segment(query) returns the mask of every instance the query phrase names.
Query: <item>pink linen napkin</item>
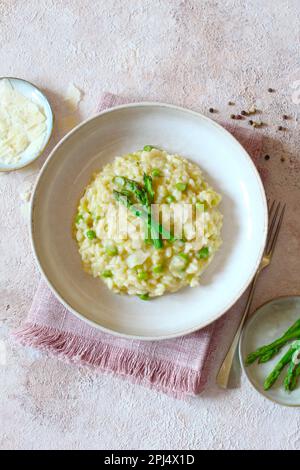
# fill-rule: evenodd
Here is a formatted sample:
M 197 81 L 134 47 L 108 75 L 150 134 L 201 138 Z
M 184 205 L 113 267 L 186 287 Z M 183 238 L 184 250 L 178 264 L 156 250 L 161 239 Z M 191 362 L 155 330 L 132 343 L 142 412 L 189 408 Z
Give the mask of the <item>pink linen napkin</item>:
M 146 385 L 178 397 L 187 394 L 195 395 L 200 393 L 204 388 L 207 381 L 213 355 L 218 343 L 219 336 L 223 329 L 224 317 L 216 322 L 201 330 L 183 337 L 169 340 L 148 342 L 126 339 L 101 332 L 82 321 L 67 310 L 56 298 L 45 282 L 41 280 L 25 323 L 15 334 L 18 340 L 23 344 L 33 347 L 51 354 L 62 360 L 92 367 L 97 371 L 106 372 L 128 377 L 134 382 Z M 252 132 L 244 129 L 231 127 L 230 129 L 257 163 L 261 151 L 262 139 Z M 106 93 L 103 97 L 98 111 L 129 102 L 119 96 Z

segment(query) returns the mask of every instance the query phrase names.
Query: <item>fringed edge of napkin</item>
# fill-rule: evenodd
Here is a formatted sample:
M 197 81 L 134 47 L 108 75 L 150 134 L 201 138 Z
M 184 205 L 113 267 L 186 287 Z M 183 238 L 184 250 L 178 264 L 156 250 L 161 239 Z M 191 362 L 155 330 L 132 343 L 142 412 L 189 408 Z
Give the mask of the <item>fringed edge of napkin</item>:
M 177 398 L 182 398 L 186 395 L 197 395 L 203 391 L 209 374 L 211 360 L 216 346 L 216 341 L 211 341 L 206 352 L 206 357 L 203 362 L 205 367 L 198 371 L 184 367 L 174 367 L 174 363 L 165 360 L 145 359 L 145 355 L 120 347 L 111 346 L 96 340 L 88 340 L 73 333 L 60 331 L 51 327 L 38 325 L 27 321 L 23 326 L 12 334 L 20 344 L 48 353 L 48 355 L 72 364 L 87 366 L 92 369 L 130 379 L 134 383 L 143 384 Z M 215 323 L 213 334 L 217 336 L 221 328 L 220 322 Z

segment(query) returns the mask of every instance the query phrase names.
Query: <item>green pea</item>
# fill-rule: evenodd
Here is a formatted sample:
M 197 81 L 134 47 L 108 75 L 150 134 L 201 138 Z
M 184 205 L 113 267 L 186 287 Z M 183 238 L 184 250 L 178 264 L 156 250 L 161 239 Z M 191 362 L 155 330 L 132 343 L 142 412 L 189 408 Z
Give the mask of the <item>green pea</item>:
M 196 202 L 196 207 L 200 212 L 204 212 L 205 208 L 204 204 L 201 202 Z
M 141 300 L 145 300 L 145 301 L 149 300 L 149 294 L 147 293 L 143 294 L 142 294 L 138 296 Z
M 179 257 L 186 261 L 189 261 L 189 257 L 186 253 L 182 252 L 178 254 Z
M 103 278 L 109 278 L 113 277 L 113 275 L 111 271 L 112 270 L 104 270 L 101 275 Z
M 152 175 L 153 177 L 157 177 L 161 176 L 161 173 L 159 169 L 153 169 L 152 171 Z
M 82 214 L 78 214 L 76 217 L 75 222 L 76 220 L 76 224 L 77 224 L 81 221 L 79 220 L 83 220 L 83 215 Z
M 209 248 L 207 247 L 203 247 L 195 254 L 197 255 L 195 255 L 197 259 L 207 259 L 209 256 Z
M 196 203 L 196 207 L 202 211 L 203 212 L 207 211 L 209 207 L 206 201 L 197 201 Z
M 88 230 L 86 233 L 87 238 L 91 240 L 95 238 L 96 236 L 96 235 L 95 231 L 91 230 Z
M 186 190 L 187 189 L 187 185 L 186 183 L 178 182 L 180 183 L 176 183 L 175 188 L 176 186 L 176 189 L 182 192 Z
M 156 148 L 150 145 L 145 145 L 143 149 L 145 151 L 149 152 L 153 149 Z
M 137 273 L 137 278 L 140 280 L 146 280 L 148 279 L 148 275 L 147 272 L 143 271 L 141 271 Z
M 167 203 L 172 204 L 170 203 L 175 202 L 176 199 L 175 198 L 173 195 L 170 195 L 166 197 L 166 199 Z
M 116 246 L 114 245 L 107 245 L 105 248 L 106 253 L 110 256 L 116 256 L 118 254 L 118 250 Z
M 154 266 L 152 270 L 153 270 L 153 273 L 158 274 L 162 272 L 163 270 L 163 265 L 161 264 L 157 264 L 159 265 Z

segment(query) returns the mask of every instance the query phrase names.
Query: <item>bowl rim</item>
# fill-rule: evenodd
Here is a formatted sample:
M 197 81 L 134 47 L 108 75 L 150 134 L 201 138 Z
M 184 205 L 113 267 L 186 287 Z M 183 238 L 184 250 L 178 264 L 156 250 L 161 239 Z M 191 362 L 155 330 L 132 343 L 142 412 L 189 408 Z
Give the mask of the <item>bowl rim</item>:
M 5 79 L 10 80 L 16 80 L 22 82 L 24 82 L 28 84 L 34 88 L 42 95 L 44 99 L 47 103 L 49 107 L 51 115 L 51 124 L 49 136 L 45 142 L 43 146 L 34 158 L 28 162 L 22 165 L 11 166 L 10 168 L 5 168 L 7 169 L 0 168 L 0 172 L 10 172 L 19 170 L 24 168 L 28 166 L 38 159 L 42 154 L 45 150 L 48 145 L 53 134 L 55 117 L 53 110 L 47 97 L 43 91 L 33 83 L 25 79 L 16 77 L 10 77 L 2 76 L 1 75 L 0 80 L 1 81 Z
M 175 338 L 190 334 L 204 328 L 218 319 L 228 311 L 238 300 L 250 284 L 258 268 L 262 256 L 266 241 L 268 222 L 268 209 L 266 195 L 262 181 L 257 169 L 252 159 L 244 148 L 233 135 L 222 126 L 211 119 L 195 111 L 182 107 L 161 102 L 143 101 L 119 105 L 111 108 L 106 109 L 85 120 L 77 125 L 62 138 L 54 147 L 47 158 L 41 170 L 35 183 L 30 205 L 30 240 L 33 254 L 40 271 L 51 290 L 64 307 L 91 326 L 112 335 L 129 339 L 135 339 L 145 341 L 157 341 Z M 235 144 L 239 147 L 252 169 L 256 178 L 259 187 L 261 199 L 264 206 L 264 229 L 258 256 L 254 267 L 248 278 L 231 302 L 222 309 L 212 318 L 200 327 L 196 326 L 173 334 L 158 336 L 148 336 L 127 334 L 118 332 L 105 327 L 87 318 L 76 310 L 64 300 L 63 296 L 58 291 L 52 284 L 48 278 L 39 260 L 37 251 L 35 247 L 34 234 L 34 210 L 39 191 L 39 186 L 42 176 L 46 171 L 50 161 L 56 151 L 64 142 L 68 140 L 80 129 L 89 123 L 103 115 L 116 112 L 123 109 L 130 108 L 147 108 L 150 107 L 165 108 L 185 113 L 203 119 L 227 136 L 234 140 Z
M 245 336 L 245 333 L 247 325 L 254 317 L 259 315 L 259 311 L 264 307 L 269 304 L 270 304 L 274 301 L 281 299 L 287 299 L 296 298 L 300 299 L 300 293 L 298 294 L 287 294 L 274 297 L 266 301 L 259 305 L 249 317 L 244 327 L 241 335 L 239 341 L 238 349 L 240 362 L 242 369 L 246 377 L 253 389 L 263 397 L 276 404 L 285 407 L 291 408 L 295 408 L 300 407 L 300 403 L 298 404 L 293 404 L 283 403 L 269 396 L 267 392 L 264 392 L 258 389 L 254 382 L 248 373 L 249 369 L 245 366 L 244 361 L 242 355 L 242 347 Z

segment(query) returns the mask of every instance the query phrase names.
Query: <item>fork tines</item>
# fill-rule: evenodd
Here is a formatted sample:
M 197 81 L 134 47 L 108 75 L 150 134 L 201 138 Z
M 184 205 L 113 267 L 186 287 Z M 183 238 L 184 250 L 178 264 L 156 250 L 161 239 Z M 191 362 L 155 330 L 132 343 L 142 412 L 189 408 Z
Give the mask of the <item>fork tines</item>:
M 277 239 L 282 223 L 286 207 L 286 204 L 278 203 L 274 200 L 269 207 L 269 221 L 268 234 L 265 251 L 266 255 L 271 255 L 275 246 Z

